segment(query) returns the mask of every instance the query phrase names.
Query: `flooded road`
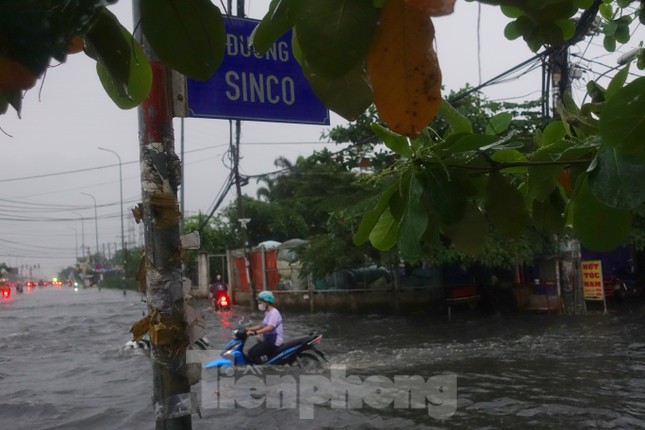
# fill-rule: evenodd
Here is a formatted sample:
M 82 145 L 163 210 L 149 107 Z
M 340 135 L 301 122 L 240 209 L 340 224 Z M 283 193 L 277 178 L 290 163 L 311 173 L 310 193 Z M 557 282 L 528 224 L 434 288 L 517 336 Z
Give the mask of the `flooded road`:
M 619 315 L 554 316 L 538 315 L 476 317 L 462 313 L 448 323 L 444 315 L 397 316 L 318 314 L 284 314 L 286 338 L 320 330 L 324 335 L 321 346 L 332 364 L 363 380 L 376 376 L 394 381 L 397 376 L 421 376 L 425 381 L 442 374 L 456 377 L 456 411 L 444 420 L 435 418 L 424 409 L 364 406 L 360 409 L 332 408 L 329 403 L 314 408 L 314 419 L 301 420 L 298 409 L 252 408 L 201 408 L 202 417 L 193 414 L 193 429 L 236 428 L 269 430 L 302 428 L 321 429 L 511 429 L 524 428 L 547 429 L 614 429 L 645 428 L 645 307 L 633 306 Z M 146 307 L 132 291 L 125 297 L 120 291 L 38 288 L 0 303 L 0 428 L 22 429 L 153 429 L 152 370 L 149 357 L 141 350 L 123 350 L 132 323 L 142 317 Z M 215 350 L 230 338 L 231 330 L 243 316 L 258 322 L 261 313 L 235 307 L 233 311 L 215 315 L 206 309 L 207 335 Z M 192 388 L 198 397 L 202 394 L 201 382 Z

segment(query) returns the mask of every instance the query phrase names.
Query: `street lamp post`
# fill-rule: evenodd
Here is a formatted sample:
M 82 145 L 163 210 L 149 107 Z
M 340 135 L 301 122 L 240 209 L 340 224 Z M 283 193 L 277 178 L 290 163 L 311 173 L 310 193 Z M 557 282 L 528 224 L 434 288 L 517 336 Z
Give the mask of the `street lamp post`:
M 97 257 L 99 253 L 98 226 L 97 208 L 96 201 L 95 197 L 92 194 L 84 192 L 81 192 L 81 194 L 87 195 L 91 197 L 93 201 L 94 205 L 95 224 L 96 242 L 96 249 Z
M 84 219 L 82 215 L 78 213 L 74 212 L 71 212 L 74 214 L 80 217 L 82 226 L 81 232 L 82 230 L 82 245 L 81 243 L 82 251 L 82 258 L 85 259 L 85 251 L 84 232 Z
M 75 227 L 67 226 L 75 231 L 75 254 L 76 262 L 78 262 L 78 232 L 76 228 Z
M 98 147 L 99 150 L 107 151 L 113 153 L 117 157 L 119 165 L 119 175 L 120 197 L 120 206 L 121 234 L 122 256 L 122 277 L 125 278 L 126 272 L 126 253 L 124 233 L 124 227 L 123 204 L 123 192 L 122 169 L 122 162 L 119 154 L 115 151 L 102 147 Z

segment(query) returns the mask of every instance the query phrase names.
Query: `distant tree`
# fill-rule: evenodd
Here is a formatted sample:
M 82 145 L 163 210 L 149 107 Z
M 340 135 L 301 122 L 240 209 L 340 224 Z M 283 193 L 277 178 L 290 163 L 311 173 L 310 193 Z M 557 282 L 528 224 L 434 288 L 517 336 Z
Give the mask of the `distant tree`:
M 241 236 L 239 218 L 249 218 L 251 222 L 247 223 L 247 237 L 251 246 L 269 240 L 284 241 L 298 237 L 306 237 L 309 233 L 308 225 L 299 212 L 281 202 L 266 202 L 257 200 L 247 196 L 242 196 L 244 211 L 243 216 L 238 213 L 237 203 L 233 203 L 222 211 L 222 216 L 226 218 L 228 226 L 236 237 L 236 246 L 240 248 L 243 244 L 238 240 Z
M 219 216 L 215 216 L 207 220 L 205 213 L 188 217 L 184 221 L 184 229 L 187 234 L 194 231 L 199 231 L 200 237 L 201 248 L 210 253 L 221 253 L 229 249 L 235 244 L 236 238 L 236 234 L 234 226 L 230 225 L 225 217 Z

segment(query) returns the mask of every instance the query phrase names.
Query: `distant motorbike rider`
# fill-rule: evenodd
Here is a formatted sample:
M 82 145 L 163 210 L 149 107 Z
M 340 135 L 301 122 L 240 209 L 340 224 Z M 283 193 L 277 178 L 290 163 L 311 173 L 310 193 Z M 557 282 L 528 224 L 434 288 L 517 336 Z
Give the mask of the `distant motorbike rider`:
M 264 338 L 247 352 L 251 362 L 255 364 L 260 364 L 273 355 L 276 350 L 283 342 L 283 333 L 282 318 L 280 313 L 274 305 L 274 296 L 272 292 L 264 290 L 257 295 L 258 305 L 259 310 L 264 311 L 265 315 L 262 324 L 247 328 L 247 334 L 251 335 L 262 334 Z
M 228 285 L 222 280 L 221 275 L 217 274 L 214 282 L 209 286 L 210 297 L 214 309 L 216 306 L 216 301 L 222 296 L 226 296 L 228 299 L 228 295 L 227 293 L 228 289 Z
M 209 290 L 212 295 L 218 295 L 216 294 L 222 292 L 226 293 L 228 289 L 227 285 L 222 279 L 220 274 L 216 275 L 215 282 L 214 282 L 209 286 Z

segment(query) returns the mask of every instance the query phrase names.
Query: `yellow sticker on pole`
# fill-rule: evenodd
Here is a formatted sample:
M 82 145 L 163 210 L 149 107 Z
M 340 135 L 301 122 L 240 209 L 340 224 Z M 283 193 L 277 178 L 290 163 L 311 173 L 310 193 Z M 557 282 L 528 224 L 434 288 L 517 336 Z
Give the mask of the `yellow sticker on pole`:
M 584 299 L 587 300 L 596 300 L 600 301 L 604 300 L 604 291 L 602 269 L 602 265 L 600 260 L 581 261 L 582 269 L 582 275 Z

